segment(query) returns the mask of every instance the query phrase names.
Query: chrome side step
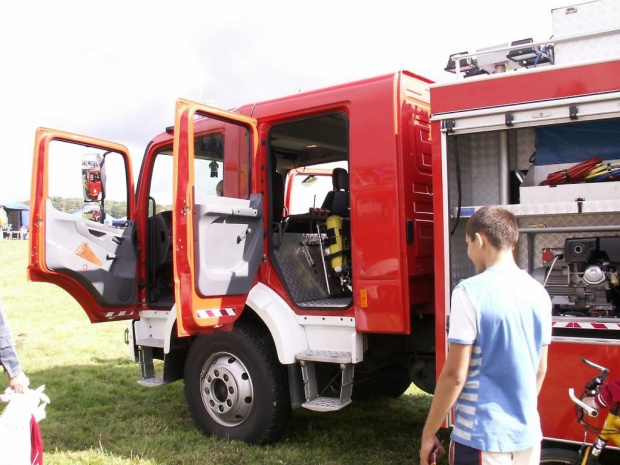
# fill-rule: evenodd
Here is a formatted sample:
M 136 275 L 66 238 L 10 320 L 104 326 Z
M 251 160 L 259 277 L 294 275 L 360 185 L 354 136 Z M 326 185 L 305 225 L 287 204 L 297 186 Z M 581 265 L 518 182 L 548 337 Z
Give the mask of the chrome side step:
M 351 396 L 353 384 L 354 368 L 350 352 L 322 351 L 311 350 L 297 354 L 296 358 L 300 361 L 304 386 L 304 390 L 306 401 L 302 405 L 303 408 L 314 411 L 322 412 L 337 411 L 342 409 L 352 403 Z M 315 365 L 315 363 L 331 363 L 340 365 L 341 375 L 341 383 L 340 396 L 337 398 L 320 396 L 318 392 Z

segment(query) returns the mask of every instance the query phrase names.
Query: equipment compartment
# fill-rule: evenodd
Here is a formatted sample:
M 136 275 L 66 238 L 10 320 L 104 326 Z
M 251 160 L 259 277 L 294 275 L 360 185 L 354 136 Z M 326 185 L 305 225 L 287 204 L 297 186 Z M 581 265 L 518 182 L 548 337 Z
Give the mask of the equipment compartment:
M 571 154 L 570 163 L 545 165 L 535 163 L 537 151 L 544 143 L 543 139 L 549 126 L 542 130 L 536 127 L 529 127 L 481 132 L 448 135 L 447 168 L 449 208 L 448 228 L 450 232 L 449 248 L 450 289 L 461 280 L 473 275 L 475 271 L 467 256 L 467 249 L 464 238 L 466 221 L 479 207 L 487 205 L 503 205 L 517 216 L 521 234 L 516 256 L 517 263 L 545 285 L 552 299 L 557 327 L 575 329 L 580 327 L 568 321 L 613 321 L 620 316 L 620 285 L 617 271 L 620 265 L 620 183 L 610 179 L 600 183 L 583 182 L 553 186 L 537 185 L 552 172 L 569 167 L 589 157 L 588 151 L 581 151 L 581 160 L 568 139 L 553 141 L 559 146 L 556 155 Z M 578 129 L 582 123 L 569 123 L 557 127 L 569 134 L 571 129 Z M 609 150 L 599 149 L 602 155 L 617 156 L 617 145 L 610 145 Z M 600 170 L 618 167 L 616 159 L 604 159 L 612 165 L 599 164 Z M 603 127 L 620 127 L 618 119 L 601 121 Z M 592 141 L 584 140 L 582 145 L 600 145 L 600 140 Z M 617 324 L 608 326 L 604 324 L 597 329 L 607 330 L 616 329 Z M 596 121 L 587 123 L 591 127 L 598 126 Z M 586 324 L 583 329 L 594 329 Z

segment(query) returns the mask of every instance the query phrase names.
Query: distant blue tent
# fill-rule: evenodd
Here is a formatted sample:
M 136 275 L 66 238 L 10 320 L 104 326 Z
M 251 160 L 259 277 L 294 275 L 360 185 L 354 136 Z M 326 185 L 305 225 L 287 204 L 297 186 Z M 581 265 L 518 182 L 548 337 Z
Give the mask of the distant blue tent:
M 0 203 L 0 206 L 4 207 L 5 209 L 18 210 L 29 210 L 29 206 L 25 204 L 18 202 L 8 202 L 4 203 Z
M 14 230 L 19 229 L 22 227 L 28 227 L 29 223 L 29 206 L 25 204 L 18 202 L 0 202 L 0 206 L 4 208 L 7 212 L 8 217 L 9 221 L 12 225 Z

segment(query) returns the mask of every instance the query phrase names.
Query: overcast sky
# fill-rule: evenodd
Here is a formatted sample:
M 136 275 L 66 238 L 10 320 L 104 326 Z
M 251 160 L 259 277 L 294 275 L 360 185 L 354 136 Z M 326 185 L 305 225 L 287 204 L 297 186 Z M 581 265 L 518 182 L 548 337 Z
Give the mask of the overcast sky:
M 443 70 L 450 53 L 480 49 L 528 37 L 536 41 L 548 39 L 552 33 L 551 9 L 578 3 L 570 0 L 475 0 L 287 1 L 208 1 L 110 0 L 104 1 L 24 0 L 3 5 L 0 17 L 0 132 L 1 137 L 0 202 L 29 199 L 34 134 L 37 127 L 43 126 L 119 142 L 129 147 L 136 169 L 149 140 L 173 123 L 175 99 L 182 97 L 228 108 L 404 69 L 443 83 L 454 78 Z

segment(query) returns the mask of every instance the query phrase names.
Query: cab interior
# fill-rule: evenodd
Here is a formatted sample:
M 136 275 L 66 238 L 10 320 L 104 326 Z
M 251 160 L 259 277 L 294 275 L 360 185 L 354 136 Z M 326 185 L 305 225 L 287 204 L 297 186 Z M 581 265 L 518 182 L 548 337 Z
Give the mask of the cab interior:
M 349 169 L 348 118 L 340 112 L 333 112 L 276 124 L 270 129 L 268 138 L 271 237 L 270 246 L 270 257 L 289 296 L 297 307 L 309 309 L 347 309 L 351 304 L 351 247 Z

